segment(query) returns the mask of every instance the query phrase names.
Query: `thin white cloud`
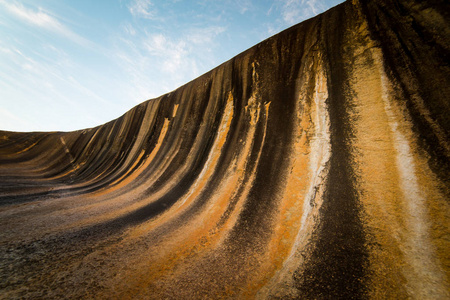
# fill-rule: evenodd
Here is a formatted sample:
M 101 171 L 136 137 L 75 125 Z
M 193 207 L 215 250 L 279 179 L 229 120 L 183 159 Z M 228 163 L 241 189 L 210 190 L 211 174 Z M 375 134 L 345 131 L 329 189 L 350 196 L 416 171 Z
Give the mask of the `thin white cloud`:
M 294 25 L 313 17 L 340 2 L 338 1 L 314 0 L 276 0 L 270 7 L 266 13 L 267 17 L 278 16 L 274 22 L 266 23 L 266 35 L 271 36 L 290 26 Z M 263 36 L 263 39 L 267 36 Z
M 177 40 L 173 40 L 161 34 L 156 34 L 148 37 L 144 44 L 148 54 L 159 60 L 160 67 L 159 70 L 177 77 L 185 72 L 188 67 L 186 67 L 194 62 L 189 59 L 191 48 L 186 39 Z
M 60 22 L 54 17 L 47 13 L 41 8 L 36 11 L 32 9 L 25 7 L 21 3 L 11 2 L 0 0 L 0 4 L 4 6 L 9 13 L 15 17 L 24 21 L 32 25 L 38 26 L 59 34 L 65 37 L 78 44 L 85 46 L 91 46 L 91 42 L 80 36 L 72 31 Z
M 282 12 L 282 16 L 284 21 L 287 25 L 293 25 L 316 15 L 320 12 L 324 10 L 325 6 L 324 7 L 323 1 L 317 0 L 283 0 Z
M 309 0 L 305 1 L 302 1 L 302 3 L 306 3 L 307 7 L 308 5 L 309 10 L 313 15 L 317 15 L 321 11 L 325 8 L 324 7 L 323 3 L 317 0 Z
M 209 27 L 191 30 L 191 32 L 187 34 L 186 39 L 187 41 L 192 43 L 195 44 L 204 44 L 211 43 L 217 35 L 218 35 L 226 31 L 226 27 L 220 26 L 213 26 Z
M 215 26 L 187 29 L 178 37 L 171 35 L 166 32 L 149 32 L 135 27 L 135 35 L 130 35 L 128 28 L 123 28 L 122 34 L 116 38 L 115 57 L 110 58 L 119 64 L 123 71 L 123 76 L 128 79 L 121 88 L 126 91 L 127 98 L 140 102 L 146 99 L 156 97 L 171 91 L 216 66 L 218 62 L 214 55 L 214 50 L 218 43 L 217 37 L 226 31 L 226 27 Z
M 0 46 L 0 52 L 4 53 L 5 54 L 12 54 L 13 52 L 11 49 L 4 47 L 1 45 Z
M 207 59 L 206 54 L 210 52 L 214 43 L 214 39 L 220 34 L 226 31 L 226 27 L 217 26 L 202 28 L 194 28 L 189 30 L 179 39 L 173 39 L 162 34 L 149 35 L 142 43 L 149 54 L 160 59 L 161 69 L 162 71 L 170 74 L 176 78 L 193 79 L 193 76 L 198 76 L 198 66 L 203 59 Z
M 136 31 L 134 27 L 131 24 L 127 23 L 123 25 L 122 24 L 123 31 L 129 35 L 133 36 L 136 35 Z
M 7 122 L 11 120 L 14 121 L 18 121 L 21 123 L 23 123 L 28 124 L 28 123 L 25 118 L 22 118 L 11 112 L 10 111 L 0 107 L 0 112 L 2 123 L 7 123 Z M 0 124 L 2 125 L 4 124 Z M 6 127 L 5 125 L 4 127 Z M 1 126 L 0 128 L 2 128 Z
M 267 35 L 270 36 L 274 35 L 279 32 L 279 28 L 274 28 L 272 24 L 269 24 L 267 29 Z M 267 38 L 266 36 L 262 36 L 264 37 L 260 40 L 263 40 Z
M 243 14 L 250 10 L 252 5 L 251 0 L 238 0 L 233 4 L 235 5 L 240 8 L 239 9 L 240 14 Z
M 119 106 L 106 100 L 105 91 L 108 91 L 110 83 L 102 77 L 98 81 L 103 85 L 89 84 L 102 74 L 90 74 L 91 70 L 82 67 L 65 58 L 65 53 L 50 45 L 46 45 L 46 49 L 52 53 L 52 60 L 41 59 L 36 52 L 25 54 L 21 51 L 12 47 L 7 48 L 0 45 L 1 52 L 6 59 L 0 60 L 0 106 L 3 110 L 0 114 L 0 129 L 19 130 L 61 130 L 72 130 L 100 124 L 120 115 L 112 112 L 112 108 Z M 20 107 L 14 102 L 7 99 L 14 99 L 26 104 Z M 44 123 L 38 120 L 46 115 Z M 22 119 L 16 116 L 27 116 Z M 81 72 L 85 77 L 79 77 Z M 39 111 L 38 115 L 33 111 Z M 124 112 L 123 108 L 118 110 Z M 33 58 L 30 54 L 34 54 Z
M 154 19 L 156 16 L 156 11 L 151 9 L 153 5 L 150 0 L 134 0 L 128 7 L 129 10 L 132 15 L 136 17 L 139 17 L 147 19 Z
M 58 21 L 49 15 L 44 12 L 40 9 L 36 12 L 30 9 L 25 8 L 22 4 L 18 3 L 14 3 L 8 2 L 1 0 L 0 3 L 12 14 L 32 24 L 52 30 L 58 31 L 63 29 L 60 28 L 63 27 Z

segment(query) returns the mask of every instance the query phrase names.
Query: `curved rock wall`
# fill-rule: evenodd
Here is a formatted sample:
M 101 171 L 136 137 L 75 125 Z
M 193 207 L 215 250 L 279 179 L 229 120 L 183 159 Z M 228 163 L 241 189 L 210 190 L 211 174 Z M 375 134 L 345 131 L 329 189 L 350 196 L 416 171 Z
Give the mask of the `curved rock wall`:
M 444 1 L 380 1 L 347 2 L 266 40 L 173 92 L 140 104 L 119 118 L 99 127 L 72 132 L 28 133 L 0 132 L 0 297 L 5 298 L 126 298 L 133 299 L 262 298 L 330 298 L 334 299 L 389 298 L 448 299 L 450 267 L 449 146 L 450 45 L 449 4 Z

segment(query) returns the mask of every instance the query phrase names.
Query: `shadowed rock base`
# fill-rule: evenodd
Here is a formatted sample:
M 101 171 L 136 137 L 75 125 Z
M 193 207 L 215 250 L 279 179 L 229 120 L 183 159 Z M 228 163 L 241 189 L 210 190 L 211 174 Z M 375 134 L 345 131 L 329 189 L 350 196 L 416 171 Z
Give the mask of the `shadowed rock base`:
M 449 163 L 450 27 L 450 5 L 445 1 L 374 0 L 347 2 L 266 40 L 173 92 L 140 104 L 119 118 L 99 127 L 71 132 L 0 133 L 0 297 L 6 299 L 27 298 L 198 299 L 202 298 L 315 299 L 450 299 L 450 251 Z

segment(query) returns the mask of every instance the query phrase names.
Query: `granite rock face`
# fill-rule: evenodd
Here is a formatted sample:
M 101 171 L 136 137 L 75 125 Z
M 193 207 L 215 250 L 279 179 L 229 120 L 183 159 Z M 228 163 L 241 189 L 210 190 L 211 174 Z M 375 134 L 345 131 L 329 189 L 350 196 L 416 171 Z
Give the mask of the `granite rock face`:
M 0 131 L 0 298 L 196 299 L 201 298 L 337 299 L 384 298 L 450 299 L 450 257 L 450 164 L 450 4 L 446 1 L 375 0 L 371 1 L 349 1 L 266 40 L 173 92 L 140 104 L 119 118 L 99 127 L 71 132 L 21 133 Z

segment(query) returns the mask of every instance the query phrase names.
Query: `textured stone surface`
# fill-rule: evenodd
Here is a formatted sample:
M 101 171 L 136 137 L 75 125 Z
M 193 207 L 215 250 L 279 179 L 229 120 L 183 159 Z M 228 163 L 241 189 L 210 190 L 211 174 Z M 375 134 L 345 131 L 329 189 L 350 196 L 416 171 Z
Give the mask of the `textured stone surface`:
M 43 298 L 190 299 L 205 298 L 334 299 L 387 298 L 448 299 L 450 267 L 449 148 L 450 117 L 450 7 L 447 1 L 380 0 L 347 2 L 266 40 L 173 92 L 140 104 L 119 118 L 99 127 L 71 132 L 28 133 L 0 132 L 0 298 Z

